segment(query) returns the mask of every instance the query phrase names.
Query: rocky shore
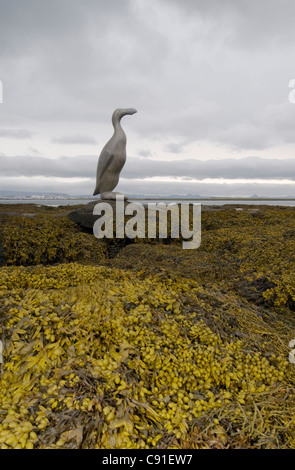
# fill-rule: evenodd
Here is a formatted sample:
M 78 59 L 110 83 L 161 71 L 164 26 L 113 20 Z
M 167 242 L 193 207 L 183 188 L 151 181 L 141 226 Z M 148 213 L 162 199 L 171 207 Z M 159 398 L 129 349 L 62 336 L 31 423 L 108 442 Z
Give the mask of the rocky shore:
M 91 232 L 93 206 L 50 207 L 30 205 L 0 206 L 0 332 L 3 350 L 0 378 L 0 448 L 7 448 L 209 448 L 256 448 L 263 449 L 294 448 L 295 380 L 294 364 L 289 361 L 290 346 L 295 330 L 295 236 L 295 208 L 248 205 L 202 206 L 202 235 L 200 248 L 186 251 L 178 239 L 98 240 Z

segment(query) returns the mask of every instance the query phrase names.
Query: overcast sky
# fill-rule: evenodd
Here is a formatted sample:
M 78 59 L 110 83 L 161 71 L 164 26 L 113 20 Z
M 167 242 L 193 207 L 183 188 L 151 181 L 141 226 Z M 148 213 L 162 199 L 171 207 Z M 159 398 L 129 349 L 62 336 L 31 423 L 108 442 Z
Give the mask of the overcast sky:
M 136 107 L 138 114 L 124 117 L 121 122 L 127 136 L 127 159 L 117 190 L 132 194 L 166 194 L 230 195 L 295 196 L 295 104 L 289 101 L 291 79 L 295 79 L 295 0 L 0 0 L 0 78 L 3 88 L 3 101 L 0 105 L 0 189 L 13 190 L 65 192 L 72 194 L 92 194 L 95 186 L 96 166 L 101 149 L 113 133 L 111 115 L 116 107 Z

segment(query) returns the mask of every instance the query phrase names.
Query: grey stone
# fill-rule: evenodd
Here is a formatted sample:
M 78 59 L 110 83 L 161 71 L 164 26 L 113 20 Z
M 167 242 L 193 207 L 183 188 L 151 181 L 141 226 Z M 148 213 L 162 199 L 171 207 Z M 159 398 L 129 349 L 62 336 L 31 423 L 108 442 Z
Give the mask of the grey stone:
M 93 201 L 87 204 L 83 207 L 69 213 L 68 216 L 70 220 L 89 232 L 93 232 L 93 226 L 95 222 L 99 217 L 98 215 L 94 215 L 93 212 L 94 206 L 103 201 L 97 200 L 98 201 Z M 112 206 L 114 215 L 116 214 L 116 201 L 109 200 L 106 202 Z M 124 210 L 126 206 L 130 201 L 124 201 Z
M 97 195 L 100 194 L 102 200 L 104 199 L 111 200 L 115 200 L 118 193 L 112 191 L 118 185 L 120 173 L 126 161 L 126 143 L 127 141 L 125 133 L 121 126 L 121 118 L 126 115 L 132 115 L 137 112 L 135 108 L 130 108 L 122 109 L 120 108 L 115 110 L 112 116 L 112 122 L 114 129 L 114 133 L 110 140 L 106 144 L 103 148 L 99 157 L 97 168 L 96 185 L 93 195 Z
M 81 227 L 92 231 L 94 223 L 97 220 L 98 216 L 94 216 L 93 214 L 93 210 L 94 206 L 98 203 L 98 201 L 94 201 L 87 204 L 83 207 L 69 213 L 68 216 L 71 221 L 75 223 Z

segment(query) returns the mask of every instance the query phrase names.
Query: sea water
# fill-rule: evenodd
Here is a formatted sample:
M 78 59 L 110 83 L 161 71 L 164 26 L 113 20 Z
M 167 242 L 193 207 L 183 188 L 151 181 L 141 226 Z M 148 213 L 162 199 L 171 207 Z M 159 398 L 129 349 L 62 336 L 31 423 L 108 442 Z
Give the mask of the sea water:
M 254 205 L 288 206 L 295 207 L 295 199 L 219 199 L 216 200 L 212 199 L 168 199 L 164 198 L 150 199 L 142 199 L 130 198 L 129 202 L 153 203 L 160 202 L 170 203 L 168 202 L 179 203 L 183 202 L 190 203 L 199 203 L 203 205 Z M 30 204 L 50 206 L 57 207 L 71 205 L 80 205 L 95 201 L 99 202 L 101 200 L 99 199 L 35 199 L 1 199 L 0 204 Z

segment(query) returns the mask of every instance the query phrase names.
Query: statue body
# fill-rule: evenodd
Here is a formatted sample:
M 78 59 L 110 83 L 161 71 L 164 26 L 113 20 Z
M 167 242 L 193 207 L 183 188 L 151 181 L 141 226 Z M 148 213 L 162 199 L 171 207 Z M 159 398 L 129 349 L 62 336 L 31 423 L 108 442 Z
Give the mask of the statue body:
M 114 133 L 110 140 L 106 144 L 103 148 L 99 157 L 97 168 L 96 185 L 93 195 L 101 194 L 101 199 L 110 199 L 115 200 L 118 193 L 112 191 L 118 185 L 120 173 L 126 161 L 126 143 L 127 141 L 125 133 L 121 126 L 121 118 L 126 115 L 132 115 L 138 111 L 133 108 L 120 109 L 115 110 L 112 117 L 112 122 L 114 129 Z

